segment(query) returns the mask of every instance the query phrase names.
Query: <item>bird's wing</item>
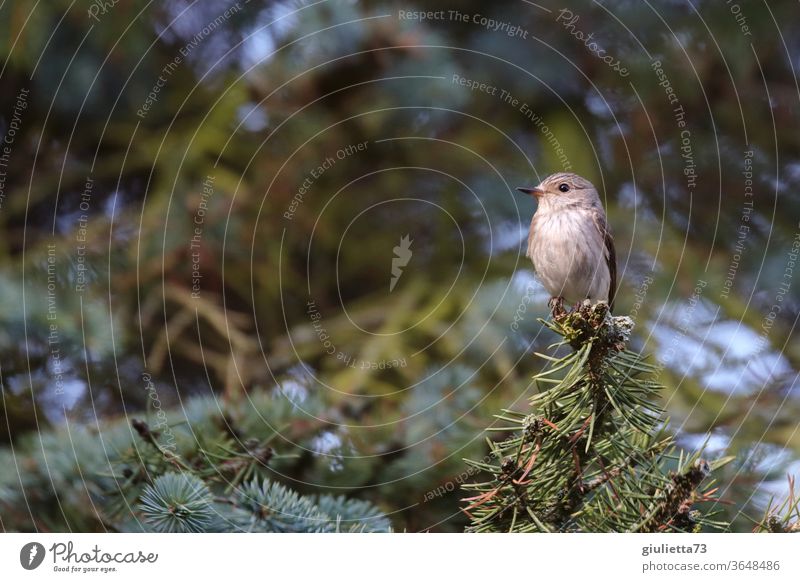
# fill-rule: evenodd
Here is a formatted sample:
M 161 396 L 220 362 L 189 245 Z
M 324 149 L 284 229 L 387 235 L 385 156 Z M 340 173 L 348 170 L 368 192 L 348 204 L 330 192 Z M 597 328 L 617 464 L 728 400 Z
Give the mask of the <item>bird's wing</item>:
M 608 227 L 606 219 L 603 213 L 596 210 L 592 212 L 592 217 L 596 227 L 603 238 L 606 249 L 606 259 L 610 277 L 610 285 L 608 293 L 609 308 L 613 311 L 616 288 L 616 256 L 613 238 Z

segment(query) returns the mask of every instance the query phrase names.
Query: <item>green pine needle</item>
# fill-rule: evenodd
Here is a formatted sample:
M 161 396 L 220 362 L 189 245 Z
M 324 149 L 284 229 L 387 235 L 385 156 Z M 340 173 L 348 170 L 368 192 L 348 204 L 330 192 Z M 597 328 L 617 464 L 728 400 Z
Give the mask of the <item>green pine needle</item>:
M 156 478 L 153 485 L 146 485 L 142 494 L 139 507 L 145 522 L 156 531 L 162 533 L 189 532 L 206 532 L 215 521 L 216 513 L 213 506 L 213 498 L 207 486 L 196 476 L 184 473 L 167 473 Z

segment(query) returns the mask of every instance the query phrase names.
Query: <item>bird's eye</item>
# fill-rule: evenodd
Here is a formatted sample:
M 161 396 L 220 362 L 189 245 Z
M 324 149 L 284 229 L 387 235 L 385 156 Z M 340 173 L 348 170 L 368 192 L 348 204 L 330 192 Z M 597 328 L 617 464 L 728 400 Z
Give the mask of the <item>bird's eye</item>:
M 558 188 L 561 192 L 568 192 L 570 189 L 568 185 L 569 184 L 563 183 L 559 185 Z

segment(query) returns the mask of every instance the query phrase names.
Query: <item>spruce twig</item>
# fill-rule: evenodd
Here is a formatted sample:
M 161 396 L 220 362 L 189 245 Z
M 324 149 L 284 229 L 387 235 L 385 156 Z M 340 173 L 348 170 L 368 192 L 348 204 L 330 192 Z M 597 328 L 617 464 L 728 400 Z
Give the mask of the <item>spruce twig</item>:
M 534 378 L 540 392 L 531 399 L 532 412 L 528 414 L 506 410 L 499 417 L 513 437 L 491 444 L 491 463 L 468 463 L 481 470 L 480 481 L 463 486 L 472 494 L 464 499 L 471 524 L 467 531 L 695 531 L 703 527 L 724 527 L 697 510 L 698 503 L 715 500 L 706 478 L 713 466 L 695 456 L 673 470 L 675 455 L 673 442 L 661 425 L 662 410 L 654 403 L 661 387 L 654 380 L 656 370 L 639 355 L 625 350 L 634 324 L 628 317 L 611 317 L 607 304 L 586 302 L 571 311 L 555 310 L 552 320 L 541 322 L 561 338 L 552 348 L 572 348 L 563 356 L 540 355 L 549 366 Z
M 792 476 L 788 476 L 788 481 L 789 493 L 787 499 L 780 505 L 773 506 L 774 500 L 770 500 L 764 515 L 753 531 L 758 532 L 783 533 L 800 533 L 800 498 L 797 494 L 795 488 L 795 478 Z

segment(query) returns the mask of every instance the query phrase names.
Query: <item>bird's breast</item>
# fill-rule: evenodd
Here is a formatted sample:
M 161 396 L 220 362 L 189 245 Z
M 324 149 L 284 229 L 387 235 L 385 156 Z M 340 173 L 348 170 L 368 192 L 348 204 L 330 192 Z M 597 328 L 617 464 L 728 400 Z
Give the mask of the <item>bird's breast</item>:
M 537 274 L 543 285 L 552 296 L 561 296 L 571 302 L 576 302 L 588 298 L 595 300 L 607 300 L 610 277 L 605 255 L 605 244 L 590 212 L 582 209 L 567 209 L 547 212 L 537 211 L 533 218 L 529 240 L 528 254 L 532 261 Z

